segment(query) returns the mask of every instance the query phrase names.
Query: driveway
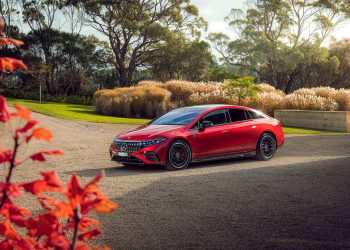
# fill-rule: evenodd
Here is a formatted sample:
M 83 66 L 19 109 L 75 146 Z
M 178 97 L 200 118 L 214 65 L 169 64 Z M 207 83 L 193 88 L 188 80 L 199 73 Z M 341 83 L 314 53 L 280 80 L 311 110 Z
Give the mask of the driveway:
M 101 189 L 111 199 L 119 204 L 120 208 L 114 214 L 98 215 L 105 234 L 96 242 L 100 245 L 108 245 L 113 249 L 134 249 L 138 248 L 153 249 L 177 248 L 204 249 L 253 249 L 257 248 L 278 249 L 350 249 L 350 135 L 331 135 L 287 136 L 285 144 L 277 153 L 275 158 L 268 162 L 260 162 L 249 159 L 238 159 L 195 164 L 186 170 L 177 172 L 167 172 L 158 167 L 124 167 L 110 161 L 108 153 L 109 144 L 116 134 L 134 126 L 111 124 L 97 124 L 62 120 L 34 113 L 35 118 L 39 120 L 55 134 L 52 144 L 36 143 L 21 151 L 21 156 L 45 148 L 65 150 L 66 156 L 51 158 L 47 164 L 38 164 L 28 163 L 15 173 L 14 181 L 28 181 L 38 177 L 39 170 L 55 169 L 63 180 L 67 180 L 72 172 L 76 172 L 84 183 L 100 171 L 104 169 L 106 176 L 101 185 Z M 0 126 L 0 147 L 9 146 L 10 142 L 6 137 L 8 130 Z M 22 199 L 20 203 L 35 210 L 39 207 L 29 199 Z M 5 178 L 1 170 L 0 177 Z

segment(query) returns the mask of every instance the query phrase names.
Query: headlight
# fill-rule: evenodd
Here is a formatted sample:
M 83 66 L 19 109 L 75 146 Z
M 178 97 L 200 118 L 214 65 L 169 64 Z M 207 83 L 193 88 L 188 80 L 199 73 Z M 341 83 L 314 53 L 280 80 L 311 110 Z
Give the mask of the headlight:
M 164 141 L 165 140 L 167 139 L 163 138 L 158 138 L 156 139 L 149 140 L 145 141 L 142 141 L 142 143 L 143 147 L 147 147 L 155 144 L 158 144 Z

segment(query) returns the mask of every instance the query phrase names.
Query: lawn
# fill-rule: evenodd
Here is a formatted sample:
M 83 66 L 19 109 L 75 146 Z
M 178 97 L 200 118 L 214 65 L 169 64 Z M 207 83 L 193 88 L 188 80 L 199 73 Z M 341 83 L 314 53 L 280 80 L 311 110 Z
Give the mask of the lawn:
M 45 103 L 41 104 L 37 101 L 9 98 L 6 99 L 10 105 L 16 102 L 21 105 L 25 106 L 32 110 L 36 112 L 55 117 L 65 119 L 80 121 L 107 123 L 132 124 L 138 125 L 147 123 L 149 120 L 145 119 L 125 118 L 100 115 L 94 113 L 94 106 L 86 105 L 69 104 L 55 103 Z M 284 127 L 283 129 L 286 134 L 333 134 L 339 132 L 335 132 L 309 129 Z
M 86 105 L 69 104 L 55 103 L 45 103 L 41 104 L 37 101 L 20 99 L 6 98 L 9 104 L 17 103 L 26 107 L 33 111 L 43 114 L 59 118 L 80 121 L 92 122 L 107 123 L 132 124 L 138 125 L 147 123 L 149 120 L 145 119 L 125 118 L 100 115 L 94 113 L 94 106 Z

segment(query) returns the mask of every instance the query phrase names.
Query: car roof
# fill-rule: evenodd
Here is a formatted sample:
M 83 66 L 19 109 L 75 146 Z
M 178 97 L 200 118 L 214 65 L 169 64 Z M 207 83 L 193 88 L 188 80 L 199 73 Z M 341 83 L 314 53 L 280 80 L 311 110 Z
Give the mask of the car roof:
M 210 104 L 206 105 L 204 105 L 190 106 L 185 108 L 192 108 L 196 109 L 197 108 L 204 111 L 207 111 L 212 110 L 210 111 L 221 109 L 228 108 L 232 108 L 248 110 L 252 110 L 252 109 L 248 107 L 235 105 L 221 104 Z

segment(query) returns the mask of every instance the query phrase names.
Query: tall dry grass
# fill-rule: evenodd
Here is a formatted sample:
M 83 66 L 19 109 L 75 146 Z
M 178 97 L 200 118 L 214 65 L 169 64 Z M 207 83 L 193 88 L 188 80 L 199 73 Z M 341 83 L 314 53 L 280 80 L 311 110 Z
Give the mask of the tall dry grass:
M 239 102 L 234 98 L 230 97 L 224 92 L 223 83 L 217 82 L 206 83 L 202 82 L 191 82 L 178 80 L 174 80 L 163 83 L 155 81 L 147 81 L 140 82 L 136 87 L 122 88 L 117 88 L 113 90 L 101 90 L 96 92 L 94 96 L 96 107 L 96 112 L 101 114 L 128 117 L 140 117 L 151 118 L 159 115 L 170 109 L 191 105 L 216 104 L 236 104 Z M 329 87 L 305 88 L 300 89 L 288 95 L 268 84 L 263 83 L 258 85 L 261 91 L 255 99 L 244 99 L 243 105 L 258 109 L 272 116 L 276 109 L 324 110 L 334 111 L 335 110 L 350 110 L 350 90 L 344 89 L 336 89 Z
M 134 117 L 141 118 L 139 117 L 151 118 L 163 114 L 169 107 L 171 93 L 165 89 L 154 86 L 149 86 L 145 85 L 143 86 L 125 88 L 118 88 L 111 90 L 101 90 L 96 92 L 94 96 L 96 112 L 101 114 L 128 117 Z

